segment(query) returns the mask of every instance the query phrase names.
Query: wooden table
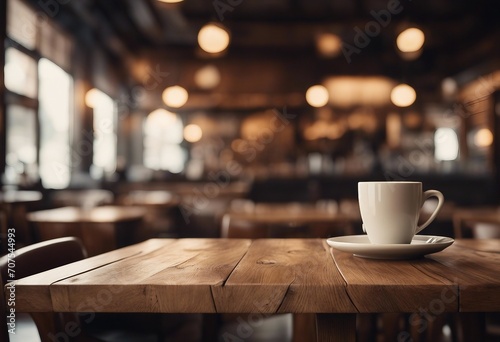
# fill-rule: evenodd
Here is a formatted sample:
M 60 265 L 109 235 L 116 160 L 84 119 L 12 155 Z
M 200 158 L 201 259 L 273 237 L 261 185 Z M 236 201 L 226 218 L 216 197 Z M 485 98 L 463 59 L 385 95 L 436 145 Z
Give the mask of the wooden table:
M 443 312 L 483 312 L 500 311 L 500 240 L 459 240 L 443 251 L 423 258 L 407 261 L 387 261 L 358 258 L 346 253 L 330 249 L 322 239 L 153 239 L 16 281 L 16 311 L 21 312 L 115 312 L 190 313 L 245 313 L 240 317 L 252 324 L 267 315 L 279 313 L 316 313 L 318 341 L 355 341 L 355 313 L 418 312 L 428 319 Z
M 40 211 L 32 212 L 27 215 L 28 220 L 35 225 L 40 240 L 45 240 L 65 236 L 76 236 L 80 238 L 87 250 L 89 256 L 93 256 L 102 253 L 137 242 L 135 238 L 141 222 L 145 214 L 145 210 L 141 208 L 116 206 L 103 206 L 87 209 L 76 207 L 64 207 Z

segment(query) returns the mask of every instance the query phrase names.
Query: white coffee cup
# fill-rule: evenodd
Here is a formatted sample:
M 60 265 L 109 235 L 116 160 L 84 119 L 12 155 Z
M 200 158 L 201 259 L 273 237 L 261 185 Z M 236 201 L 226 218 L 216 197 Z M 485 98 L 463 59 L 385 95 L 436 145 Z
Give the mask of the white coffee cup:
M 410 244 L 414 236 L 428 226 L 435 218 L 439 212 L 444 202 L 444 197 L 441 192 L 434 190 L 428 190 L 423 192 L 421 182 L 400 181 L 380 181 L 376 182 L 358 182 L 358 194 L 359 204 L 363 225 L 363 230 L 366 232 L 371 243 L 376 244 Z M 420 210 L 427 199 L 434 196 L 438 199 L 437 207 L 427 221 L 419 226 L 418 222 Z

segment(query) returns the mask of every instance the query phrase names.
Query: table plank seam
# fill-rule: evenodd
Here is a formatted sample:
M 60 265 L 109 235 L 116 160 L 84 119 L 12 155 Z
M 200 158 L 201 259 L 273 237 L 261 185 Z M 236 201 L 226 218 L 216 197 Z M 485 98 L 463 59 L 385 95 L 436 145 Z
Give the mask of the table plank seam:
M 347 297 L 351 303 L 359 314 L 360 310 L 351 296 L 350 292 L 349 291 L 349 285 L 346 278 L 341 269 L 340 269 L 338 264 L 333 253 L 333 248 L 329 246 L 326 242 L 327 241 L 323 241 L 323 245 L 330 257 L 333 261 L 342 278 L 344 282 L 344 293 L 345 291 Z
M 278 305 L 276 310 L 275 313 L 279 313 L 281 312 L 281 308 L 283 305 L 291 288 L 291 286 L 295 280 L 295 277 L 288 285 L 286 290 L 283 296 L 279 305 Z
M 216 313 L 220 313 L 224 312 L 217 304 L 216 296 L 214 294 L 214 288 L 217 287 L 221 287 L 221 288 L 225 287 L 230 278 L 237 268 L 241 262 L 247 254 L 254 241 L 255 240 L 251 240 L 251 242 L 239 259 L 234 265 L 234 266 L 230 272 L 229 271 L 227 275 L 219 284 L 211 285 L 209 286 L 210 290 L 211 297 L 215 311 Z
M 222 287 L 226 286 L 226 284 L 229 280 L 230 278 L 238 267 L 241 262 L 248 253 L 251 247 L 254 242 L 252 239 L 250 244 L 240 258 L 235 264 L 232 270 L 228 274 L 226 278 L 222 281 L 220 286 Z

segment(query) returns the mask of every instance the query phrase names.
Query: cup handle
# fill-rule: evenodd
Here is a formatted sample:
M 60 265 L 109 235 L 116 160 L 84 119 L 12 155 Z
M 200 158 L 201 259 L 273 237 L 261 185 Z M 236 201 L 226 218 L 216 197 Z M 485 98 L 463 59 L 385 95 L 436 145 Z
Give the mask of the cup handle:
M 435 190 L 426 190 L 423 195 L 422 205 L 423 207 L 424 202 L 431 197 L 435 197 L 438 199 L 438 203 L 436 208 L 432 214 L 426 222 L 421 225 L 417 227 L 415 234 L 419 233 L 421 231 L 429 225 L 435 218 L 439 212 L 441 208 L 444 203 L 444 198 L 443 194 L 439 191 Z

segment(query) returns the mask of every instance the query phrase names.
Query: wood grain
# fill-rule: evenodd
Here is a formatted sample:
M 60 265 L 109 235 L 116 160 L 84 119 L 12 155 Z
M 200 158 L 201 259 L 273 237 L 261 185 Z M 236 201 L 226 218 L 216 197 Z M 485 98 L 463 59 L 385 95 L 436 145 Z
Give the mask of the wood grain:
M 418 312 L 420 308 L 427 305 L 440 296 L 444 290 L 456 293 L 456 286 L 446 278 L 442 277 L 440 271 L 430 276 L 419 268 L 424 264 L 433 263 L 433 261 L 424 259 L 411 262 L 406 260 L 402 261 L 375 260 L 356 257 L 351 254 L 331 249 L 336 264 L 347 284 L 347 293 L 360 313 L 379 312 Z M 456 298 L 452 301 L 445 303 L 444 311 L 456 311 L 458 307 L 458 299 Z M 445 267 L 440 267 L 444 274 Z M 434 262 L 438 268 L 440 265 Z
M 445 275 L 459 286 L 460 305 L 458 309 L 462 312 L 484 312 L 499 311 L 500 305 L 500 253 L 495 253 L 479 250 L 475 250 L 481 245 L 471 240 L 464 240 L 456 245 L 453 245 L 440 253 L 429 256 L 429 259 L 434 260 L 447 267 Z M 491 240 L 491 244 L 495 241 L 500 242 L 500 240 Z M 464 244 L 470 248 L 463 248 Z
M 140 254 L 121 260 L 118 265 L 106 265 L 78 276 L 68 278 L 51 286 L 51 293 L 55 310 L 64 312 L 83 311 L 138 312 L 193 312 L 214 313 L 215 309 L 211 291 L 212 286 L 223 284 L 231 272 L 246 252 L 251 240 L 195 239 L 176 240 L 146 254 Z
M 500 253 L 500 239 L 475 239 L 459 240 L 461 239 L 454 241 L 454 245 L 459 247 L 471 249 L 475 250 L 480 251 L 495 253 Z
M 245 312 L 280 313 L 293 312 L 297 313 L 318 312 L 352 312 L 356 311 L 345 292 L 345 283 L 333 263 L 324 242 L 319 239 L 260 239 L 253 242 L 248 252 L 238 265 L 225 284 L 213 288 L 214 297 L 218 312 Z
M 85 273 L 98 268 L 116 263 L 124 259 L 143 254 L 147 254 L 159 248 L 164 247 L 176 240 L 169 240 L 153 239 L 138 244 L 83 260 L 51 270 L 25 278 L 16 282 L 16 310 L 23 312 L 49 312 L 54 311 L 50 290 L 51 285 L 65 279 Z

